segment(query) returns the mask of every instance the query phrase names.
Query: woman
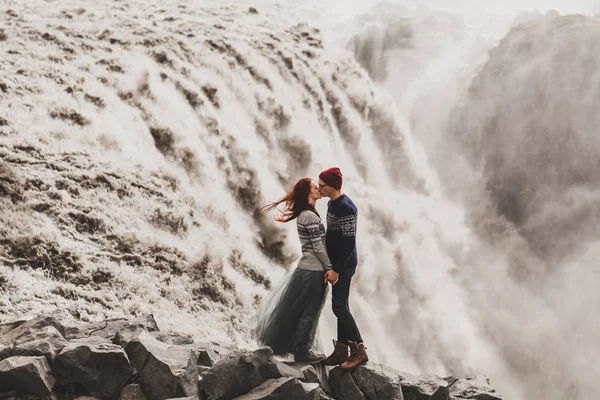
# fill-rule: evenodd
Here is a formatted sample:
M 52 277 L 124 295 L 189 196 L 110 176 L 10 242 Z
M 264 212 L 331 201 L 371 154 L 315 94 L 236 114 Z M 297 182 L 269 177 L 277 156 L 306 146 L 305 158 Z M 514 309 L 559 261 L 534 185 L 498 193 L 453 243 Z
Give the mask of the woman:
M 322 198 L 317 184 L 308 178 L 302 178 L 285 197 L 262 208 L 263 213 L 273 210 L 281 203 L 285 203 L 285 209 L 277 221 L 286 223 L 296 219 L 298 233 L 302 248 L 302 255 L 297 268 L 283 279 L 262 302 L 255 318 L 254 334 L 259 343 L 271 347 L 276 355 L 293 354 L 295 362 L 317 363 L 325 359 L 325 355 L 316 353 L 315 338 L 319 319 L 325 300 L 327 284 L 324 278 L 325 271 L 332 268 L 325 247 L 325 228 L 315 208 L 316 201 Z

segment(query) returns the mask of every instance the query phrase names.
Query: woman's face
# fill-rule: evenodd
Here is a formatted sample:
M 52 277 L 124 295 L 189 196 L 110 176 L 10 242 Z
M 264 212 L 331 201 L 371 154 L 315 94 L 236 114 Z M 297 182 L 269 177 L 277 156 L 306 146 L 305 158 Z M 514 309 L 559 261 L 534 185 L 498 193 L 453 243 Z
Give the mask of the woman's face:
M 313 181 L 311 181 L 309 196 L 309 199 L 318 200 L 322 198 L 322 195 L 317 184 Z

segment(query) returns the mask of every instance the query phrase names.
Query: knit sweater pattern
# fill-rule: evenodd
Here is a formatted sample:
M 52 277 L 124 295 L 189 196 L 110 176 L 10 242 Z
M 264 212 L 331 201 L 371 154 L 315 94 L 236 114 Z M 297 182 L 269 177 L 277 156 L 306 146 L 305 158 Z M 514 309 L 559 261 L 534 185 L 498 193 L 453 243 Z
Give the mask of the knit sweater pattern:
M 348 196 L 342 193 L 342 196 L 334 200 L 330 200 L 328 204 L 326 240 L 326 246 L 329 258 L 332 262 L 333 270 L 342 274 L 357 267 L 358 261 L 358 254 L 356 244 L 356 235 L 357 229 L 358 211 L 356 206 Z
M 323 224 L 319 216 L 314 212 L 309 210 L 305 210 L 297 217 L 297 228 L 302 248 L 302 255 L 298 264 L 298 268 L 306 270 L 317 271 L 323 271 L 331 269 L 332 265 L 329 259 L 325 245 L 325 240 L 326 232 Z

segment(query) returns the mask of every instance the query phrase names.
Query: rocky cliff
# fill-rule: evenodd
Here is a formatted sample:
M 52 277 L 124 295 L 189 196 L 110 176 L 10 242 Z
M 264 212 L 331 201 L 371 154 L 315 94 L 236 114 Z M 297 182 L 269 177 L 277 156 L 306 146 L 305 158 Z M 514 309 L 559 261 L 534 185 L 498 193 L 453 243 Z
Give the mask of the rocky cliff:
M 280 399 L 309 400 L 337 399 L 342 400 L 501 400 L 485 376 L 459 378 L 428 375 L 415 375 L 396 371 L 386 366 L 370 362 L 349 373 L 337 367 L 331 368 L 320 365 L 296 364 L 275 358 L 271 348 L 241 349 L 234 345 L 216 342 L 195 342 L 187 335 L 161 331 L 152 315 L 131 319 L 113 319 L 91 323 L 76 324 L 61 321 L 52 316 L 0 324 L 0 399 L 80 399 L 161 400 L 165 399 L 238 400 Z

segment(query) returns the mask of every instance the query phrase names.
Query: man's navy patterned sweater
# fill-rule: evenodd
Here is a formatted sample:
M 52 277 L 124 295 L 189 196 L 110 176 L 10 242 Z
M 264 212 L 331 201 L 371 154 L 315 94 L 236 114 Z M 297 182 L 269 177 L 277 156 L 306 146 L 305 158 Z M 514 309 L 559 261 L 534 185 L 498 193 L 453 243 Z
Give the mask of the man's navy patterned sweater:
M 335 200 L 330 200 L 328 204 L 326 241 L 327 253 L 335 271 L 343 274 L 345 271 L 355 269 L 358 261 L 356 244 L 357 208 L 348 196 L 344 194 Z

